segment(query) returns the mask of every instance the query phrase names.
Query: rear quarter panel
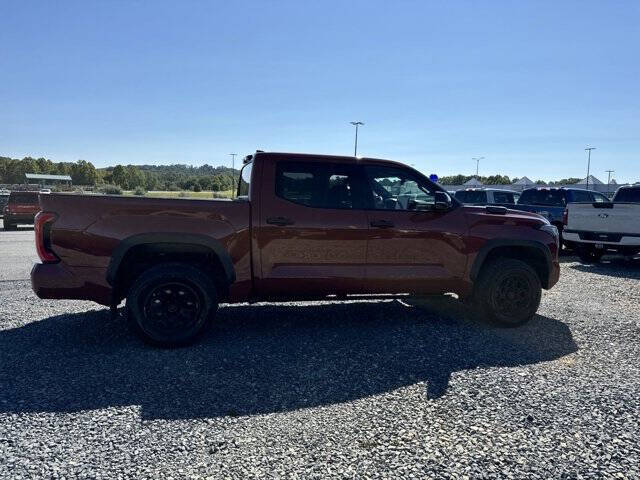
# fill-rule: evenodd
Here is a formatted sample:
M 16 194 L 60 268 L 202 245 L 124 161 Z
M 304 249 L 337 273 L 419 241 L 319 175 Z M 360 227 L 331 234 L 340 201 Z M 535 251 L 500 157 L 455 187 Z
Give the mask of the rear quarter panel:
M 58 217 L 51 230 L 51 246 L 64 264 L 73 269 L 83 269 L 87 275 L 106 280 L 106 272 L 113 252 L 120 242 L 135 235 L 146 233 L 171 233 L 200 234 L 216 240 L 226 249 L 232 260 L 236 276 L 236 282 L 251 282 L 250 243 L 249 231 L 250 207 L 249 202 L 218 200 L 166 199 L 51 194 L 41 197 L 42 210 L 56 213 Z

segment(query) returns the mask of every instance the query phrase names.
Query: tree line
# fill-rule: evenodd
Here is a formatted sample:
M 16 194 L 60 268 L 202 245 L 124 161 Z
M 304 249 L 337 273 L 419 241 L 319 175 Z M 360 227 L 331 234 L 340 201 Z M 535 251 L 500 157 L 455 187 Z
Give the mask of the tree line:
M 26 157 L 20 160 L 7 157 L 0 157 L 0 183 L 9 184 L 21 184 L 26 182 L 25 174 L 30 173 L 41 174 L 64 175 L 70 175 L 74 184 L 81 185 L 95 185 L 99 179 L 99 175 L 93 164 L 84 160 L 79 160 L 75 163 L 69 162 L 52 162 L 50 159 Z
M 214 167 L 206 164 L 198 167 L 181 164 L 156 166 L 152 165 L 119 165 L 98 169 L 90 162 L 79 160 L 75 162 L 54 162 L 48 159 L 27 157 L 20 159 L 15 159 L 8 157 L 0 157 L 0 184 L 25 184 L 25 173 L 60 175 L 70 175 L 74 185 L 83 186 L 97 186 L 105 184 L 112 184 L 127 190 L 142 188 L 146 190 L 188 190 L 199 191 L 203 190 L 222 191 L 233 189 L 233 181 L 238 179 L 239 171 L 223 166 Z

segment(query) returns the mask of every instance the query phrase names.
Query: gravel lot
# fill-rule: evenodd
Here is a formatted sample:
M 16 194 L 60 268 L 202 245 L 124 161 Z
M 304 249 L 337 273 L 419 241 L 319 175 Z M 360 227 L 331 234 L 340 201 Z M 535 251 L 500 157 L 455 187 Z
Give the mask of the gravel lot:
M 35 256 L 31 230 L 0 233 L 0 478 L 8 478 L 394 478 L 640 478 L 640 343 L 640 263 L 614 258 L 598 266 L 583 266 L 572 257 L 564 258 L 560 284 L 544 295 L 539 317 L 525 327 L 508 330 L 487 327 L 452 299 L 421 301 L 300 302 L 295 304 L 222 307 L 216 326 L 199 346 L 166 352 L 145 347 L 126 330 L 124 318 L 111 320 L 106 310 L 86 301 L 39 301 L 30 290 L 28 272 Z

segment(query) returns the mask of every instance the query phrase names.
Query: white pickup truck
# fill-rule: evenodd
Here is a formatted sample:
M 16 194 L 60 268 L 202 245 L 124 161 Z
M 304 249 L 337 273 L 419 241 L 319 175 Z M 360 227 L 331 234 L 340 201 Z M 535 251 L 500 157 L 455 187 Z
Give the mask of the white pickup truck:
M 607 251 L 613 251 L 628 256 L 632 256 L 640 252 L 640 185 L 619 187 L 612 202 L 588 203 L 571 203 L 567 205 L 564 215 L 564 221 L 563 238 L 566 246 L 574 249 L 584 262 L 597 262 Z

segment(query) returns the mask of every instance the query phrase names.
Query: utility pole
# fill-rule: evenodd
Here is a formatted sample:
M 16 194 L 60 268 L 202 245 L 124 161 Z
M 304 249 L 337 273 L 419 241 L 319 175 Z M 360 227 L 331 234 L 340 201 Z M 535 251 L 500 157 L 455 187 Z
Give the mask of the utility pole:
M 479 161 L 485 158 L 484 156 L 480 157 L 473 157 L 472 160 L 476 161 L 476 179 L 478 179 L 479 165 Z
M 235 167 L 234 169 L 235 159 L 236 153 L 232 153 L 228 154 L 232 157 L 232 196 L 231 198 L 233 199 L 235 195 Z
M 611 174 L 615 172 L 614 170 L 606 170 L 605 172 L 609 173 L 608 174 L 607 189 L 607 193 L 610 193 L 610 186 Z
M 355 126 L 355 141 L 354 152 L 354 156 L 357 156 L 358 132 L 358 130 L 359 126 L 363 126 L 364 124 L 363 122 L 359 121 L 352 121 L 351 124 Z
M 588 191 L 589 187 L 589 183 L 590 167 L 590 161 L 591 151 L 594 149 L 596 149 L 596 147 L 589 147 L 585 148 L 585 151 L 588 151 L 588 164 L 586 182 L 586 188 Z

